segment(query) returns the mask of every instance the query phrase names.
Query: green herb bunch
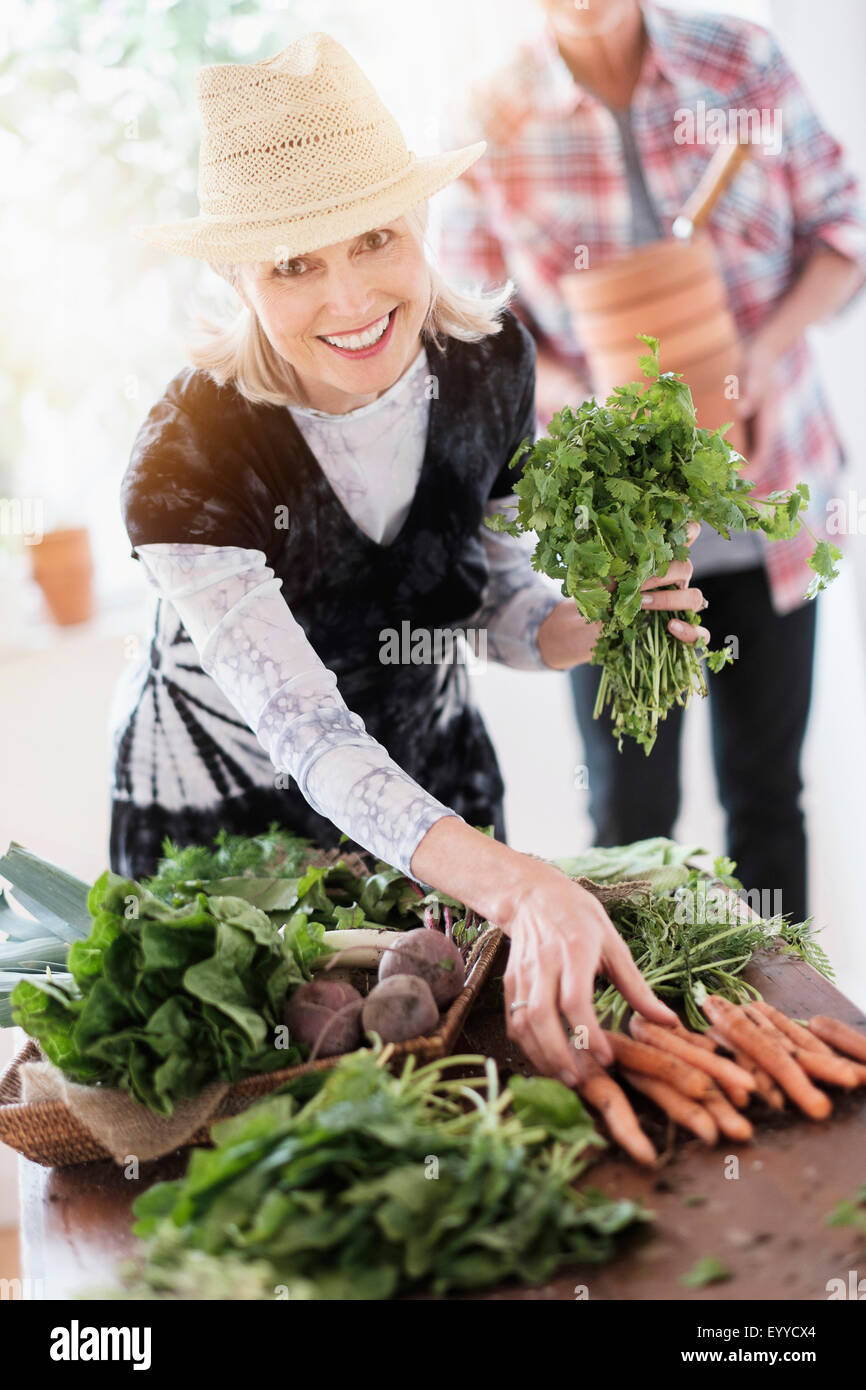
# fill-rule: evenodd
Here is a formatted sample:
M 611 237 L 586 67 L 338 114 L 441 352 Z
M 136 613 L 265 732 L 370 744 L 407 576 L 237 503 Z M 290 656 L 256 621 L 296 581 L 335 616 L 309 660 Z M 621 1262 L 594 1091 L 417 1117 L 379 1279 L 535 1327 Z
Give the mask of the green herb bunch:
M 277 822 L 272 822 L 266 831 L 254 836 L 230 835 L 223 829 L 218 832 L 211 845 L 178 845 L 168 837 L 163 841 L 162 854 L 155 875 L 142 881 L 145 887 L 158 897 L 169 897 L 173 889 L 184 890 L 194 883 L 231 877 L 250 876 L 291 877 L 302 873 L 305 863 L 316 848 L 310 839 L 279 828 Z
M 552 420 L 547 434 L 536 442 L 523 441 L 510 466 L 529 455 L 515 487 L 519 502 L 513 522 L 499 514 L 486 520 L 491 529 L 517 535 L 533 531 L 538 538 L 532 561 L 535 569 L 561 581 L 563 594 L 574 599 L 584 619 L 603 623 L 590 660 L 602 668 L 594 716 L 610 705 L 613 731 L 621 751 L 623 735 L 634 738 L 649 755 L 657 736 L 657 725 L 674 705 L 687 705 L 692 693 L 706 694 L 702 660 L 715 672 L 734 658 L 729 647 L 713 651 L 674 639 L 667 629 L 668 612 L 641 610 L 641 587 L 651 576 L 664 576 L 671 562 L 687 560 L 687 522 L 707 523 L 728 540 L 732 531 L 760 530 L 771 540 L 791 538 L 802 523 L 798 515 L 810 499 L 806 484 L 753 499 L 754 484 L 741 476 L 742 458 L 724 438 L 724 431 L 699 428 L 690 391 L 677 373 L 660 371 L 657 338 L 639 335 L 650 351 L 639 359 L 648 383 L 622 385 L 602 405 L 591 399 L 575 409 L 565 406 Z M 804 597 L 811 598 L 837 576 L 838 547 L 822 539 L 808 561 L 815 574 Z M 696 614 L 684 613 L 685 621 L 696 622 Z
M 306 1058 L 308 1047 L 276 1047 L 274 1033 L 288 995 L 320 968 L 332 951 L 364 946 L 344 939 L 353 928 L 409 930 L 425 924 L 442 928 L 464 949 L 488 928 L 478 914 L 437 889 L 428 892 L 397 869 L 379 860 L 368 872 L 362 856 L 325 865 L 309 862 L 321 852 L 310 842 L 272 825 L 262 836 L 218 836 L 213 846 L 178 846 L 167 840 L 157 874 L 141 884 L 107 872 L 91 887 L 14 843 L 0 860 L 0 873 L 10 881 L 14 901 L 32 916 L 24 916 L 0 888 L 0 1027 L 18 1024 L 39 1043 L 45 1055 L 75 1082 L 120 1087 L 157 1113 L 170 1114 L 177 1100 L 197 1094 L 209 1083 L 289 1066 Z
M 773 950 L 800 957 L 830 979 L 833 973 L 828 959 L 807 922 L 793 923 L 783 914 L 764 919 L 751 916 L 746 901 L 737 896 L 744 886 L 734 875 L 735 863 L 724 855 L 715 859 L 713 878 L 694 868 L 673 892 L 660 893 L 650 890 L 605 906 L 649 987 L 672 1005 L 682 1008 L 689 1026 L 701 1032 L 708 1026 L 700 1007 L 707 994 L 717 994 L 735 1003 L 761 996 L 741 975 L 758 950 Z M 597 1017 L 609 1028 L 620 1029 L 630 1006 L 614 985 L 608 983 L 597 988 L 594 1001 Z
M 94 884 L 87 899 L 92 921 L 90 934 L 70 944 L 62 978 L 48 973 L 19 980 L 11 994 L 13 1020 L 38 1042 L 45 1056 L 75 1082 L 121 1088 L 155 1113 L 170 1114 L 179 1099 L 194 1096 L 216 1078 L 228 1081 L 294 1064 L 302 1058 L 297 1047 L 276 1048 L 274 1031 L 290 988 L 307 978 L 310 956 L 329 953 L 321 940 L 325 930 L 299 914 L 281 934 L 263 911 L 239 898 L 196 895 L 192 901 L 174 909 L 133 881 L 107 871 Z
M 212 847 L 195 845 L 181 847 L 166 838 L 156 874 L 143 882 L 146 890 L 175 907 L 194 899 L 199 892 L 243 898 L 268 914 L 277 927 L 286 922 L 286 914 L 300 912 L 329 931 L 370 926 L 407 931 L 426 922 L 447 929 L 461 946 L 470 945 L 487 925 L 476 913 L 452 897 L 434 888 L 424 894 L 416 882 L 383 860 L 372 861 L 372 869 L 363 868 L 373 857 L 359 853 L 326 866 L 312 862 L 321 852 L 312 842 L 271 825 L 266 833 L 255 837 L 217 835 Z M 477 827 L 481 832 L 492 836 L 492 827 Z
M 515 1077 L 501 1093 L 494 1062 L 473 1056 L 444 1059 L 417 1069 L 411 1056 L 397 1076 L 386 1070 L 387 1051 L 348 1054 L 326 1073 L 310 1075 L 213 1130 L 215 1149 L 194 1151 L 184 1178 L 151 1188 L 135 1203 L 136 1233 L 147 1242 L 143 1260 L 128 1278 L 128 1297 L 209 1297 L 209 1272 L 217 1277 L 215 1297 L 224 1297 L 227 1270 L 251 1298 L 378 1300 L 423 1287 L 438 1293 L 484 1287 L 509 1279 L 541 1284 L 566 1262 L 606 1260 L 615 1252 L 614 1235 L 650 1215 L 632 1201 L 573 1187 L 595 1147 L 605 1146 L 577 1096 L 557 1080 Z M 468 1080 L 446 1079 L 445 1070 L 456 1065 L 486 1066 L 483 1074 Z

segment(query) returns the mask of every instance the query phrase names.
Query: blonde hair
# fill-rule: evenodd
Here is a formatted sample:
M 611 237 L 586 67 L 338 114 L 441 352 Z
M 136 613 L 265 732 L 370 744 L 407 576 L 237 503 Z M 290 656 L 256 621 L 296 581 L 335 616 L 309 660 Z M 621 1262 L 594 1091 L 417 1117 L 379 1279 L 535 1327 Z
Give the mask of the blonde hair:
M 304 404 L 303 393 L 292 366 L 274 349 L 263 330 L 257 315 L 244 304 L 233 319 L 209 318 L 199 314 L 196 319 L 197 335 L 186 345 L 191 362 L 221 386 L 230 384 L 250 402 L 283 405 Z M 515 289 L 510 281 L 497 290 L 481 293 L 462 292 L 447 284 L 432 260 L 426 240 L 427 204 L 403 214 L 412 234 L 423 248 L 430 275 L 430 303 L 420 332 L 423 340 L 441 348 L 444 339 L 455 338 L 464 341 L 477 341 L 502 330 L 501 316 Z M 241 266 L 209 263 L 212 269 L 237 290 L 241 277 Z

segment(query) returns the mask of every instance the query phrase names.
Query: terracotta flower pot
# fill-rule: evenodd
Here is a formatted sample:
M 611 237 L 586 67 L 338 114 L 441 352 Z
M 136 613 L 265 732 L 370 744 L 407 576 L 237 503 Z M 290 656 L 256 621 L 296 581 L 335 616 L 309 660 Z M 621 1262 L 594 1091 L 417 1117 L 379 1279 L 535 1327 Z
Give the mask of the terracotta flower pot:
M 730 397 L 731 378 L 740 374 L 741 358 L 739 350 L 726 347 L 719 351 L 691 364 L 683 376 L 689 386 L 695 405 L 698 423 L 702 428 L 716 429 L 728 422 L 733 424 L 724 437 L 739 452 L 748 458 L 746 432 L 743 423 L 736 418 L 737 400 Z
M 706 359 L 727 352 L 732 359 L 737 356 L 737 340 L 735 327 L 728 311 L 725 307 L 705 320 L 683 326 L 660 341 L 660 362 L 662 370 L 682 372 L 687 383 L 691 386 L 691 374 L 695 367 Z M 593 375 L 596 382 L 615 385 L 631 380 L 643 380 L 638 360 L 646 351 L 645 346 L 634 338 L 633 345 L 625 349 L 599 350 L 592 354 Z
M 646 350 L 636 337 L 641 332 L 659 338 L 661 370 L 680 372 L 691 390 L 700 426 L 714 429 L 734 419 L 735 402 L 727 398 L 728 379 L 739 371 L 740 345 L 711 240 L 705 232 L 698 232 L 688 243 L 671 238 L 649 244 L 628 255 L 604 265 L 563 276 L 559 285 L 571 310 L 576 334 L 589 360 L 596 397 L 602 400 L 627 381 L 643 381 L 638 359 Z M 735 449 L 745 454 L 746 442 L 742 425 L 736 421 L 726 437 Z
M 717 275 L 707 275 L 663 296 L 654 295 L 647 299 L 602 311 L 574 309 L 574 323 L 580 341 L 592 345 L 596 352 L 631 350 L 634 346 L 643 351 L 643 345 L 635 343 L 636 333 L 641 332 L 656 337 L 664 347 L 670 335 L 680 333 L 684 327 L 705 321 L 726 310 L 725 287 Z
M 570 308 L 577 313 L 615 311 L 628 304 L 664 297 L 687 285 L 717 272 L 712 243 L 706 234 L 697 232 L 690 241 L 680 241 L 672 238 L 651 243 L 625 256 L 596 267 L 570 273 L 560 278 L 560 287 Z
M 41 542 L 30 549 L 32 575 L 42 591 L 50 616 L 55 623 L 62 626 L 72 625 L 89 620 L 94 613 L 93 582 L 94 567 L 89 532 L 85 527 L 56 530 L 45 534 Z

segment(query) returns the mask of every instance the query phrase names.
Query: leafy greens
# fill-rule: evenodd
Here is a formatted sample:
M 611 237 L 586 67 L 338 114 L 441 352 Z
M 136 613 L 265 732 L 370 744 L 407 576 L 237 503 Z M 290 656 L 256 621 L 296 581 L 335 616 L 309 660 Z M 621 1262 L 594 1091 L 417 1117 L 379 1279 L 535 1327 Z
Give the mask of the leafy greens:
M 375 1301 L 423 1287 L 438 1293 L 489 1286 L 508 1279 L 540 1284 L 566 1262 L 606 1260 L 614 1253 L 616 1233 L 651 1216 L 633 1201 L 573 1187 L 594 1147 L 605 1145 L 577 1096 L 557 1080 L 515 1077 L 501 1094 L 494 1062 L 487 1060 L 484 1075 L 468 1080 L 446 1080 L 447 1067 L 483 1064 L 481 1056 L 443 1059 L 416 1070 L 412 1057 L 395 1076 L 382 1065 L 387 1055 L 368 1051 L 345 1055 L 332 1070 L 310 1077 L 214 1128 L 215 1149 L 194 1151 L 184 1178 L 151 1188 L 135 1203 L 136 1233 L 146 1241 L 144 1261 L 129 1280 L 130 1297 L 203 1297 L 202 1274 L 210 1270 L 224 1298 L 226 1270 L 234 1270 L 246 1297 Z
M 289 989 L 309 977 L 310 956 L 329 953 L 322 941 L 324 931 L 299 914 L 281 934 L 263 912 L 239 898 L 198 895 L 190 902 L 173 909 L 135 882 L 106 871 L 91 888 L 87 903 L 93 920 L 90 934 L 69 946 L 65 978 L 53 978 L 51 972 L 19 980 L 11 995 L 14 1021 L 37 1040 L 45 1056 L 75 1082 L 119 1087 L 156 1113 L 171 1114 L 178 1100 L 195 1095 L 215 1079 L 234 1081 L 246 1075 L 280 1069 L 302 1059 L 297 1047 L 276 1047 L 274 1033 Z

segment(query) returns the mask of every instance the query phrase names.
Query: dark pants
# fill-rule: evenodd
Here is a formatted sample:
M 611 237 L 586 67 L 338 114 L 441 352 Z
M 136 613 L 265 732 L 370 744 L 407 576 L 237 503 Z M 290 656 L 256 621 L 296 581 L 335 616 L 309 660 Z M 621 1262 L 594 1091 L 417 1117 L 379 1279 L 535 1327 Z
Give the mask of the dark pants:
M 708 672 L 713 759 L 720 801 L 727 817 L 727 854 L 737 862 L 736 875 L 747 890 L 768 890 L 769 914 L 775 910 L 774 890 L 781 890 L 781 910 L 797 922 L 807 917 L 806 846 L 804 819 L 798 802 L 802 788 L 800 758 L 810 704 L 816 619 L 815 600 L 782 617 L 773 611 L 764 567 L 740 571 L 693 579 L 710 604 L 702 620 L 711 633 L 711 647 L 720 647 L 731 634 L 739 640 L 739 656 L 717 674 Z M 585 664 L 570 672 L 576 714 L 584 742 L 590 798 L 589 809 L 598 846 L 619 845 L 656 835 L 671 836 L 680 805 L 680 741 L 683 711 L 676 706 L 659 726 L 658 739 L 649 758 L 632 739 L 625 738 L 619 754 L 607 710 L 595 722 L 592 717 L 601 668 Z

